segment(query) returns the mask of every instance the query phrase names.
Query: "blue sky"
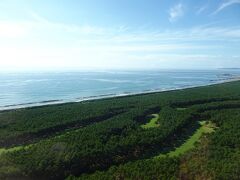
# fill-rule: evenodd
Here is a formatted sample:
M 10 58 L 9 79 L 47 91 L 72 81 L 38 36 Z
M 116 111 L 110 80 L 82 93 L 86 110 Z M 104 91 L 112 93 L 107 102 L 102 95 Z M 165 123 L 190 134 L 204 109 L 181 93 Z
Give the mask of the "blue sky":
M 131 69 L 206 69 L 228 67 L 240 67 L 240 0 L 204 0 L 200 1 L 188 0 L 175 1 L 170 0 L 59 0 L 0 0 L 0 71 L 9 70 L 83 70 Z

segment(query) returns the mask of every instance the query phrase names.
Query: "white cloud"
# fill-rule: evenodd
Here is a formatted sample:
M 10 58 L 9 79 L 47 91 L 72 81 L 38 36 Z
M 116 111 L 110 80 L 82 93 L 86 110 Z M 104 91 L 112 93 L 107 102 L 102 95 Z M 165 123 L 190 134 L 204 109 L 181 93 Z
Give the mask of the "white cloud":
M 50 23 L 47 19 L 37 14 L 36 12 L 30 11 L 30 14 L 33 19 L 37 22 L 46 23 L 46 24 Z
M 0 38 L 17 38 L 25 36 L 29 32 L 29 28 L 26 24 L 16 23 L 5 21 L 0 21 Z
M 31 15 L 34 20 L 40 24 L 44 25 L 46 27 L 52 28 L 56 28 L 64 30 L 68 32 L 76 32 L 86 34 L 100 34 L 104 33 L 105 29 L 104 28 L 96 27 L 87 25 L 77 26 L 79 25 L 67 24 L 57 22 L 53 22 L 41 16 L 34 12 L 30 12 Z
M 216 55 L 226 52 L 224 43 L 228 42 L 235 43 L 236 40 L 239 45 L 240 39 L 240 26 L 232 27 L 217 27 L 213 25 L 202 26 L 186 29 L 154 31 L 149 31 L 149 29 L 134 30 L 126 26 L 106 28 L 98 27 L 87 25 L 63 24 L 65 23 L 52 22 L 37 15 L 33 15 L 35 21 L 16 22 L 4 21 L 0 21 L 0 31 L 0 70 L 13 67 L 17 68 L 40 69 L 52 68 L 61 69 L 67 68 L 72 69 L 95 68 L 102 69 L 108 66 L 108 68 L 133 68 L 158 67 L 162 64 L 167 63 L 163 66 L 168 66 L 172 63 L 173 65 L 183 61 L 189 61 L 194 65 L 194 61 L 212 60 L 217 61 L 218 57 Z M 239 56 L 238 52 L 232 54 L 232 56 Z M 3 41 L 7 36 L 8 40 Z
M 184 9 L 182 4 L 180 3 L 178 4 L 177 4 L 171 8 L 170 7 L 169 14 L 169 21 L 172 22 L 176 21 L 178 19 L 184 15 Z
M 3 53 L 1 54 L 0 65 L 1 63 L 0 69 L 2 70 L 6 69 L 13 70 L 34 70 L 38 69 L 43 70 L 71 70 L 88 69 L 92 70 L 97 69 L 123 69 L 130 68 L 128 69 L 165 68 L 173 67 L 176 68 L 184 68 L 201 67 L 208 67 L 209 63 L 211 63 L 211 67 L 216 65 L 216 63 L 223 62 L 226 57 L 220 55 L 198 54 L 158 53 L 146 53 L 142 55 L 136 54 L 127 54 L 123 52 L 119 51 L 115 52 L 103 47 L 101 49 L 97 49 L 67 48 L 54 48 L 48 49 L 25 47 L 27 48 L 3 48 Z M 230 57 L 229 60 L 235 59 Z
M 205 11 L 208 7 L 208 5 L 207 5 L 200 7 L 196 12 L 197 16 L 198 15 Z
M 228 0 L 226 1 L 219 5 L 219 6 L 212 14 L 214 15 L 220 12 L 224 9 L 232 5 L 236 4 L 240 4 L 240 0 Z

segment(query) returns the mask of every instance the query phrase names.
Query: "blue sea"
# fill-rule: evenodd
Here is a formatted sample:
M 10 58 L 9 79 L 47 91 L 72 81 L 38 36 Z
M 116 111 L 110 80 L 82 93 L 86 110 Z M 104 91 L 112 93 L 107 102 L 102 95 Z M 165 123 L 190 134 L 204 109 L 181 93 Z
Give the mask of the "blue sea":
M 23 107 L 34 106 L 67 102 L 75 102 L 92 99 L 114 96 L 120 96 L 145 92 L 163 91 L 168 90 L 185 88 L 218 83 L 231 79 L 238 78 L 240 75 L 240 70 L 226 69 L 220 69 L 216 70 L 169 70 L 147 71 L 114 71 L 92 72 L 38 72 L 32 73 L 28 72 L 24 73 L 0 73 L 0 110 L 7 109 L 11 109 Z

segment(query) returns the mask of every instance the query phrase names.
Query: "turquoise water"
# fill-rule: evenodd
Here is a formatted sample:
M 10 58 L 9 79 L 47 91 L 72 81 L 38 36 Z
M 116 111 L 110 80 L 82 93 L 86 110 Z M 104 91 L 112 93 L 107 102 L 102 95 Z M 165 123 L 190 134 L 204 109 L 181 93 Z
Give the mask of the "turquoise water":
M 240 75 L 240 70 L 206 70 L 202 71 L 196 70 L 181 70 L 176 71 L 170 70 L 161 70 L 159 71 L 120 71 L 98 72 L 73 72 L 25 73 L 0 73 L 0 109 L 5 109 L 30 106 L 64 102 L 79 101 L 103 97 L 131 94 L 144 92 L 159 91 L 199 86 L 216 83 L 228 79 L 233 78 Z

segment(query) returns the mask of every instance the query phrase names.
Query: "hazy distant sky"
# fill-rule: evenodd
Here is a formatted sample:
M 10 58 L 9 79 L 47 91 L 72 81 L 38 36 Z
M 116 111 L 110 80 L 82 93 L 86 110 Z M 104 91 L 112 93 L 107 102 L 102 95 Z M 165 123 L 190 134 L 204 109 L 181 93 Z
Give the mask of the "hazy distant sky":
M 171 0 L 0 0 L 0 71 L 11 70 L 67 70 L 90 69 L 150 69 L 173 68 L 196 69 L 230 67 L 240 67 L 240 0 Z

